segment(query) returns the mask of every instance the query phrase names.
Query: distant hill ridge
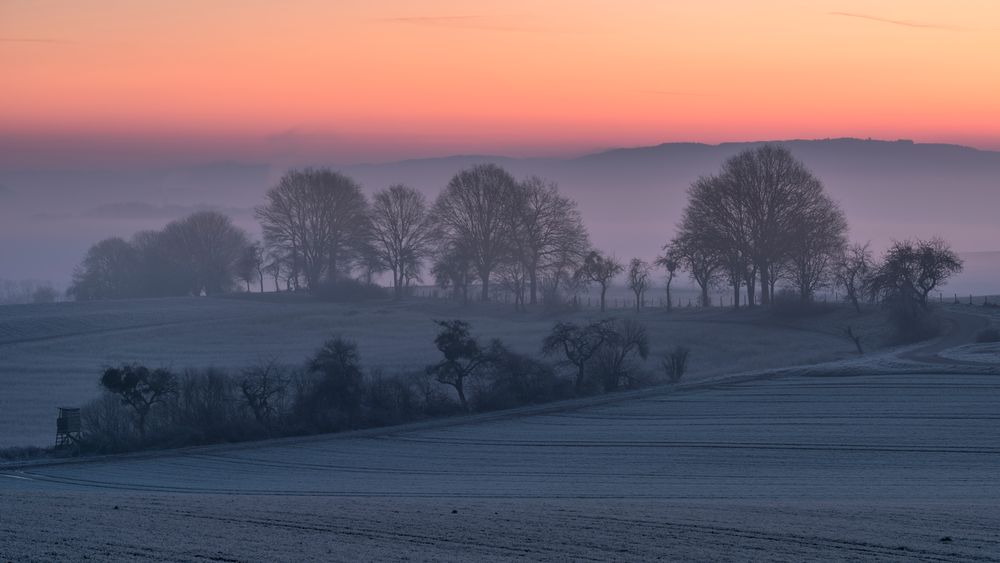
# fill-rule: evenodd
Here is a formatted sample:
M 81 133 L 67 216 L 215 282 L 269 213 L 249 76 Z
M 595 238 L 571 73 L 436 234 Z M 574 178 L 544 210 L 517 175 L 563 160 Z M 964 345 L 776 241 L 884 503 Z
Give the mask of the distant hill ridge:
M 653 257 L 669 238 L 685 204 L 687 188 L 697 177 L 715 172 L 725 159 L 744 149 L 766 143 L 784 144 L 822 179 L 830 195 L 841 203 L 849 219 L 853 239 L 883 244 L 894 238 L 944 236 L 959 250 L 968 252 L 1000 250 L 1000 152 L 949 144 L 838 138 L 834 139 L 706 143 L 666 143 L 648 147 L 618 148 L 567 158 L 519 158 L 483 155 L 458 155 L 336 167 L 355 177 L 369 193 L 398 182 L 412 185 L 433 198 L 457 170 L 475 163 L 491 161 L 505 166 L 518 177 L 535 174 L 557 181 L 564 192 L 578 201 L 596 246 L 623 257 Z M 257 229 L 250 211 L 284 170 L 269 164 L 227 162 L 177 168 L 121 171 L 0 170 L 0 185 L 8 187 L 0 211 L 0 235 L 10 240 L 31 240 L 32 229 L 39 233 L 39 248 L 28 243 L 0 248 L 0 260 L 16 271 L 18 263 L 39 264 L 39 256 L 59 257 L 51 271 L 27 267 L 22 277 L 65 279 L 88 244 L 102 237 L 160 226 L 170 212 L 207 206 L 234 211 L 237 221 L 248 229 Z M 109 220 L 100 210 L 114 209 L 121 215 Z M 128 209 L 136 209 L 136 217 L 127 216 Z

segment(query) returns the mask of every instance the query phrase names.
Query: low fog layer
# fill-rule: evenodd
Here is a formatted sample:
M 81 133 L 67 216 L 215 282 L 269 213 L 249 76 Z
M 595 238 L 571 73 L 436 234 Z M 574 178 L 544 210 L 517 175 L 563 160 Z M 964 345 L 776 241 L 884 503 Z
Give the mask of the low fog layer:
M 215 209 L 232 217 L 235 223 L 255 235 L 260 231 L 252 211 L 285 169 L 261 163 L 213 163 L 200 166 L 118 170 L 0 169 L 0 237 L 8 243 L 0 246 L 0 278 L 48 280 L 65 287 L 75 266 L 91 244 L 112 235 L 128 236 L 141 229 L 160 228 L 167 222 L 198 210 Z M 878 250 L 893 238 L 942 236 L 966 257 L 966 271 L 944 290 L 949 294 L 994 292 L 1000 261 L 1000 229 L 996 215 L 1000 205 L 1000 153 L 957 146 L 843 139 L 784 143 L 824 182 L 828 193 L 841 204 L 851 224 L 851 238 L 856 241 L 872 240 Z M 674 144 L 611 151 L 570 159 L 515 159 L 485 156 L 459 156 L 340 167 L 362 184 L 368 194 L 394 183 L 410 184 L 433 198 L 455 172 L 468 165 L 486 161 L 497 162 L 518 176 L 538 174 L 558 182 L 563 193 L 578 201 L 595 246 L 620 257 L 652 258 L 672 235 L 692 180 L 717 170 L 722 161 L 752 144 L 732 143 L 720 145 Z

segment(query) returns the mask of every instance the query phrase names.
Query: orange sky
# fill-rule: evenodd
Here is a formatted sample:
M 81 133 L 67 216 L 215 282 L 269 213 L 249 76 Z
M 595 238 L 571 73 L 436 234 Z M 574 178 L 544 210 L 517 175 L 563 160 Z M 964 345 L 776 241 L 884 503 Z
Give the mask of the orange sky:
M 989 0 L 891 0 L 862 2 L 850 0 L 701 0 L 697 2 L 639 0 L 457 1 L 435 0 L 143 0 L 0 0 L 0 136 L 4 148 L 27 163 L 49 149 L 56 156 L 123 152 L 145 145 L 155 152 L 250 158 L 324 159 L 345 162 L 464 152 L 546 154 L 669 141 L 718 141 L 849 136 L 953 142 L 1000 150 L 1000 2 Z

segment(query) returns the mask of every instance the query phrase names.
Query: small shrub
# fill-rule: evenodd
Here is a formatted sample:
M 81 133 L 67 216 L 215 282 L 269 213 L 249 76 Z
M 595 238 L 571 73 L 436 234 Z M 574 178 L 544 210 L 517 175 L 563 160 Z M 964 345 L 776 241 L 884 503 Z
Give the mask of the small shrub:
M 690 349 L 686 347 L 678 345 L 666 357 L 662 359 L 662 365 L 670 383 L 678 383 L 681 379 L 686 371 L 690 353 Z
M 376 284 L 366 283 L 352 279 L 340 279 L 322 283 L 312 290 L 313 295 L 322 301 L 337 302 L 357 302 L 386 299 L 390 296 L 388 290 Z
M 991 327 L 983 330 L 978 333 L 976 337 L 976 343 L 993 343 L 1000 342 L 1000 330 Z

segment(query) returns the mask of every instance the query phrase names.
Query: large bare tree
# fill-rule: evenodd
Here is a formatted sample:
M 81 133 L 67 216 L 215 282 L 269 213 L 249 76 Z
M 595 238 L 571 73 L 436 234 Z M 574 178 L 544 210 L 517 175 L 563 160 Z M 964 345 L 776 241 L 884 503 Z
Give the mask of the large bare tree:
M 481 164 L 461 171 L 454 176 L 437 199 L 432 213 L 443 237 L 455 246 L 461 246 L 468 254 L 481 282 L 481 297 L 484 302 L 490 300 L 490 284 L 491 276 L 500 264 L 511 257 L 513 248 L 512 218 L 516 210 L 518 197 L 518 185 L 514 178 L 503 168 L 494 164 Z
M 741 287 L 746 287 L 748 304 L 754 304 L 759 280 L 762 304 L 772 301 L 776 277 L 783 273 L 797 286 L 803 299 L 811 299 L 815 290 L 829 282 L 834 261 L 845 245 L 847 225 L 840 208 L 824 193 L 821 182 L 785 148 L 771 144 L 744 151 L 726 161 L 717 175 L 701 178 L 692 184 L 677 238 L 685 250 L 684 260 L 688 269 L 699 267 L 700 273 L 692 272 L 702 289 L 704 303 L 707 296 L 706 274 L 710 270 L 724 272 L 734 292 L 734 305 L 740 305 Z M 714 262 L 715 268 L 705 267 Z
M 174 266 L 185 273 L 189 282 L 189 291 L 197 295 L 203 291 L 207 294 L 215 294 L 230 290 L 238 276 L 239 264 L 250 244 L 245 232 L 234 225 L 228 216 L 212 211 L 201 211 L 167 225 L 163 231 L 163 237 Z
M 309 288 L 313 288 L 324 279 L 335 279 L 347 273 L 361 246 L 367 239 L 369 225 L 367 203 L 359 185 L 350 178 L 336 171 L 310 168 L 303 170 L 289 170 L 274 187 L 267 192 L 265 205 L 256 208 L 256 215 L 262 226 L 265 240 L 269 246 L 281 248 L 288 257 L 291 268 L 290 277 L 296 281 L 301 271 Z
M 762 303 L 767 304 L 773 299 L 771 279 L 776 266 L 786 260 L 796 242 L 795 235 L 802 232 L 801 223 L 808 218 L 810 210 L 824 197 L 822 184 L 802 163 L 795 159 L 787 148 L 775 145 L 765 145 L 739 153 L 725 162 L 721 174 L 740 194 L 749 224 L 747 231 L 749 235 L 748 251 L 756 268 L 760 282 Z
M 511 216 L 515 259 L 520 261 L 527 275 L 529 303 L 537 304 L 540 278 L 558 276 L 558 271 L 566 268 L 568 261 L 579 262 L 589 249 L 589 238 L 575 201 L 559 194 L 557 184 L 532 175 L 518 185 L 516 205 Z
M 421 193 L 410 187 L 402 185 L 394 185 L 376 194 L 373 199 L 371 214 L 371 226 L 372 244 L 377 255 L 393 275 L 394 294 L 398 299 L 402 294 L 403 288 L 409 285 L 410 281 L 419 278 L 423 260 L 430 253 L 433 229 L 433 225 L 430 220 L 425 199 Z
M 812 200 L 811 204 L 802 210 L 798 221 L 793 224 L 787 259 L 787 268 L 790 280 L 798 290 L 802 303 L 811 301 L 816 290 L 832 285 L 835 280 L 837 261 L 843 254 L 847 246 L 847 221 L 838 205 L 823 194 L 819 194 Z

